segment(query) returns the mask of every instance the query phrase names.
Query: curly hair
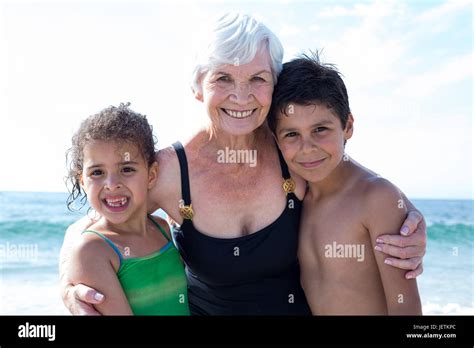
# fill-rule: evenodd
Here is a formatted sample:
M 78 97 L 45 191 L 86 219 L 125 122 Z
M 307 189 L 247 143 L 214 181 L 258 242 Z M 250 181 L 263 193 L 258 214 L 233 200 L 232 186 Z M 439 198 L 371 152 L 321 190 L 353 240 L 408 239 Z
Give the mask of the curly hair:
M 87 199 L 87 195 L 82 189 L 80 183 L 80 178 L 82 173 L 84 157 L 83 151 L 85 146 L 93 140 L 114 141 L 120 143 L 126 142 L 131 143 L 137 146 L 139 151 L 150 167 L 155 160 L 155 150 L 156 138 L 154 137 L 152 127 L 145 116 L 135 112 L 129 108 L 130 103 L 125 104 L 121 103 L 118 107 L 111 106 L 94 115 L 89 117 L 81 123 L 80 127 L 74 135 L 72 139 L 72 147 L 66 152 L 66 160 L 68 164 L 68 175 L 66 178 L 66 184 L 68 188 L 69 194 L 67 201 L 67 206 L 70 211 L 79 210 L 85 205 Z M 73 208 L 74 202 L 80 198 L 80 206 L 76 209 Z

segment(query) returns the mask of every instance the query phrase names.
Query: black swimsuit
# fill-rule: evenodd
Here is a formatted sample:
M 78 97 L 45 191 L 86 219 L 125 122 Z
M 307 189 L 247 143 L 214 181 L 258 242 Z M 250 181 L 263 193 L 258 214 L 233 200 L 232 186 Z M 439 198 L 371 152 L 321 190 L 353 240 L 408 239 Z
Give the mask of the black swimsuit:
M 191 314 L 198 315 L 311 315 L 300 281 L 300 271 L 297 256 L 299 222 L 301 210 L 301 202 L 292 191 L 291 186 L 292 181 L 287 166 L 279 152 L 280 163 L 284 180 L 291 187 L 287 192 L 287 204 L 284 211 L 273 223 L 254 233 L 241 237 L 225 239 L 212 237 L 199 232 L 194 226 L 192 220 L 192 211 L 186 155 L 182 144 L 178 142 L 173 145 L 179 157 L 183 198 L 180 211 L 183 218 L 182 226 L 174 228 L 173 234 L 178 248 L 186 264 L 186 271 L 188 283 L 188 298 Z

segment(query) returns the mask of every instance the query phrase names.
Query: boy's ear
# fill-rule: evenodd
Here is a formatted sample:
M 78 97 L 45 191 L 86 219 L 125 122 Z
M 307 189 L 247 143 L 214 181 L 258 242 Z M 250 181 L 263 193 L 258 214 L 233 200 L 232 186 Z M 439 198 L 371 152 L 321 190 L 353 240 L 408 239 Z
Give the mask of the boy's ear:
M 349 113 L 344 132 L 345 133 L 344 136 L 345 140 L 347 140 L 351 138 L 353 134 L 353 130 L 354 120 L 352 113 Z
M 148 185 L 148 189 L 150 189 L 154 187 L 156 183 L 157 179 L 158 171 L 158 164 L 155 160 L 155 162 L 153 162 L 149 169 Z

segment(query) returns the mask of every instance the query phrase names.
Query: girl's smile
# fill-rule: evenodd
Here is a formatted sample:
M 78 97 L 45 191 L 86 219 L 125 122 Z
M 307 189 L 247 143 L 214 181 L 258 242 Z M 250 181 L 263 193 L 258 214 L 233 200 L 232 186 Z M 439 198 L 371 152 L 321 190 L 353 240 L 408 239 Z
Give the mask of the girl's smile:
M 118 213 L 123 211 L 126 210 L 129 205 L 130 198 L 126 196 L 110 196 L 103 199 L 102 200 L 103 203 L 108 210 L 114 213 Z
M 94 140 L 84 145 L 84 163 L 82 177 L 82 184 L 86 193 L 91 206 L 102 216 L 111 223 L 115 225 L 133 221 L 134 217 L 145 215 L 147 210 L 147 194 L 150 187 L 150 171 L 156 164 L 149 168 L 137 146 L 126 142 L 121 142 Z

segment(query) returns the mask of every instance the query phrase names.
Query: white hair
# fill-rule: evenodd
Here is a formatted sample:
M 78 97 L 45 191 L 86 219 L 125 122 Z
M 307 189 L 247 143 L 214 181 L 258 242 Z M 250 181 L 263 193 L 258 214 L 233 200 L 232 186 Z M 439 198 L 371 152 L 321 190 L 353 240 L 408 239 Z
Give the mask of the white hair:
M 280 41 L 273 32 L 269 30 L 266 26 L 249 15 L 238 13 L 228 13 L 218 19 L 214 25 L 208 38 L 206 44 L 202 45 L 196 56 L 195 65 L 192 74 L 192 86 L 195 91 L 201 91 L 200 80 L 202 75 L 214 67 L 225 64 L 230 64 L 239 65 L 248 63 L 253 60 L 260 49 L 266 46 L 270 57 L 270 62 L 274 84 L 276 84 L 278 76 L 282 69 L 282 62 L 284 51 Z

